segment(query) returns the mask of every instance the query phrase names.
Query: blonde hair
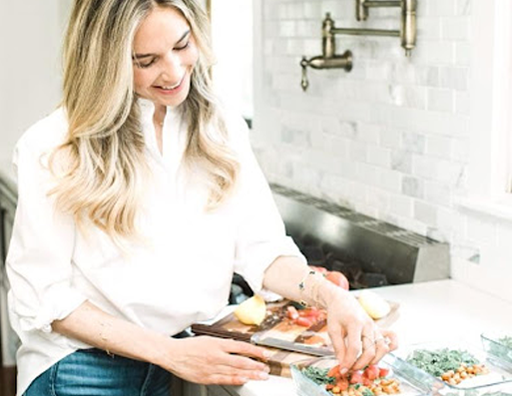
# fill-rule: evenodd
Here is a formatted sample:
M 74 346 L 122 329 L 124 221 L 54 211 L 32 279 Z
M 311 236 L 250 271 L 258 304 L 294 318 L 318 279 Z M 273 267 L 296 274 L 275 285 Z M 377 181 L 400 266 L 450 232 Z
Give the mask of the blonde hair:
M 143 181 L 148 170 L 144 138 L 139 119 L 140 115 L 133 83 L 132 45 L 136 30 L 145 17 L 156 7 L 173 7 L 182 13 L 190 27 L 200 54 L 192 73 L 190 92 L 180 109 L 188 127 L 188 138 L 183 161 L 190 174 L 200 174 L 208 189 L 210 196 L 205 209 L 212 210 L 221 205 L 233 190 L 239 171 L 239 166 L 235 156 L 226 144 L 227 132 L 211 88 L 210 70 L 212 63 L 207 16 L 195 0 L 75 0 L 64 44 L 63 107 L 68 115 L 69 127 L 66 142 L 54 151 L 51 157 L 52 170 L 56 173 L 56 159 L 58 155 L 60 173 L 57 186 L 52 190 L 59 208 L 72 214 L 81 229 L 87 219 L 117 241 L 137 236 L 136 218 L 144 189 Z

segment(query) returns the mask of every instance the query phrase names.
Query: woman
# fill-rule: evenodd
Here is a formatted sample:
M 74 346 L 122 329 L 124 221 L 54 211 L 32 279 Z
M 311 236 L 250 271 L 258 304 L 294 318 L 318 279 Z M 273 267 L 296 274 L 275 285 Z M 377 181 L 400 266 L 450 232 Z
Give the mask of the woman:
M 241 273 L 257 293 L 262 287 L 292 299 L 328 308 L 329 332 L 344 370 L 376 362 L 395 345 L 386 343 L 383 334 L 366 315 L 352 296 L 309 271 L 301 254 L 286 234 L 267 184 L 252 154 L 244 122 L 217 104 L 211 89 L 207 18 L 194 0 L 76 0 L 65 40 L 63 106 L 28 130 L 17 143 L 14 159 L 18 170 L 19 200 L 7 264 L 11 288 L 9 300 L 12 323 L 22 342 L 18 355 L 18 395 L 94 395 L 103 396 L 168 395 L 171 374 L 201 384 L 242 384 L 250 380 L 269 378 L 265 352 L 261 348 L 241 342 L 204 337 L 179 338 L 179 334 L 194 322 L 214 317 L 227 303 L 233 271 Z

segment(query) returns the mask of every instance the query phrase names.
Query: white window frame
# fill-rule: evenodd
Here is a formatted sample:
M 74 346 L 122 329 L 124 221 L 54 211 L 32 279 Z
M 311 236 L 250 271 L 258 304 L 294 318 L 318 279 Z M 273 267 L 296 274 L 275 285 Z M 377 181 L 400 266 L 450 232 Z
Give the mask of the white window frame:
M 471 104 L 470 127 L 470 153 L 468 173 L 468 196 L 457 200 L 458 204 L 465 208 L 512 220 L 512 198 L 510 180 L 512 176 L 512 103 L 512 2 L 508 0 L 474 0 L 472 4 L 472 20 L 473 44 L 471 62 L 471 79 L 470 86 Z

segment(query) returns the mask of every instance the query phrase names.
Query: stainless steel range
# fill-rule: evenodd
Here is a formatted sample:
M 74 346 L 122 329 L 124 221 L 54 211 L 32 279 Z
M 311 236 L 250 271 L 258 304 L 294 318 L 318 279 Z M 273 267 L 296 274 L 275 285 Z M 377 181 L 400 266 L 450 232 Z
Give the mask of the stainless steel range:
M 277 206 L 283 218 L 287 232 L 295 241 L 311 265 L 320 266 L 345 273 L 353 289 L 445 279 L 449 277 L 450 271 L 449 245 L 356 212 L 348 208 L 333 204 L 325 201 L 273 183 L 271 186 Z M 231 303 L 237 303 L 253 293 L 241 277 L 235 275 L 232 288 Z

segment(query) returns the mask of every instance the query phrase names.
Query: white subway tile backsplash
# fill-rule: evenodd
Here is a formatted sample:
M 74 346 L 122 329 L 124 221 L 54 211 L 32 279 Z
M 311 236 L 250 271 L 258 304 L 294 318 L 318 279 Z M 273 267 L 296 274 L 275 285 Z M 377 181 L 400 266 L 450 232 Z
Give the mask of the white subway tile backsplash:
M 464 66 L 468 67 L 470 66 L 471 58 L 471 46 L 466 42 L 458 42 L 456 43 L 455 44 L 455 56 L 456 64 L 460 66 Z
M 452 114 L 454 106 L 454 91 L 449 89 L 444 89 L 430 88 L 428 91 L 428 110 L 435 111 L 448 112 Z
M 405 175 L 402 180 L 402 193 L 407 196 L 412 197 L 419 198 L 423 198 L 424 194 L 424 181 L 415 177 Z
M 300 58 L 321 55 L 321 24 L 326 12 L 331 12 L 337 27 L 359 27 L 396 29 L 399 25 L 399 11 L 395 9 L 371 9 L 369 20 L 363 23 L 354 20 L 354 0 L 262 0 L 263 7 L 262 44 L 261 52 L 263 67 L 258 85 L 261 101 L 256 104 L 255 135 L 258 142 L 256 152 L 268 179 L 344 205 L 418 233 L 451 243 L 453 257 L 467 259 L 482 253 L 481 266 L 494 256 L 512 258 L 512 229 L 489 219 L 461 213 L 453 197 L 467 193 L 467 171 L 469 151 L 470 79 L 474 35 L 479 32 L 471 32 L 472 0 L 418 0 L 418 40 L 410 58 L 406 58 L 397 38 L 336 36 L 337 53 L 350 49 L 354 56 L 354 68 L 350 73 L 340 70 L 308 70 L 310 86 L 305 94 L 300 88 Z M 258 130 L 259 123 L 265 130 Z
M 323 16 L 321 10 L 318 6 L 316 1 L 308 1 L 302 3 L 303 9 L 303 14 L 305 19 L 313 19 L 317 24 L 319 19 L 320 21 L 322 17 Z
M 468 160 L 470 153 L 469 147 L 469 143 L 468 139 L 455 139 L 453 140 L 452 151 L 452 159 L 456 161 L 464 162 Z
M 356 141 L 351 141 L 350 144 L 349 154 L 349 158 L 360 165 L 361 162 L 366 162 L 367 154 L 367 145 L 363 143 Z
M 359 140 L 371 144 L 378 144 L 380 137 L 381 126 L 374 124 L 362 123 L 357 123 L 357 135 Z
M 454 63 L 455 57 L 455 46 L 453 42 L 447 41 L 426 41 L 422 43 L 421 49 L 426 52 L 426 59 L 429 64 L 445 65 L 449 65 Z
M 416 200 L 414 203 L 414 218 L 419 221 L 427 225 L 432 226 L 437 226 L 437 211 L 436 207 L 430 204 L 426 203 L 422 201 Z
M 456 3 L 456 14 L 463 16 L 461 15 L 467 16 L 471 14 L 471 1 L 473 0 L 457 0 Z
M 437 40 L 441 39 L 441 19 L 437 17 L 431 17 L 423 16 L 417 19 L 417 33 L 419 40 L 423 41 L 424 40 Z
M 450 187 L 448 184 L 432 180 L 426 180 L 424 185 L 425 191 L 425 200 L 432 203 L 446 207 L 450 207 L 452 202 L 451 201 L 451 195 L 452 195 Z
M 402 181 L 402 173 L 392 170 L 384 169 L 380 169 L 378 178 L 377 183 L 377 187 L 394 194 L 398 194 L 401 193 Z
M 412 174 L 412 153 L 404 150 L 393 150 L 391 154 L 391 169 L 400 172 L 404 174 Z
M 405 151 L 414 153 L 421 154 L 425 153 L 426 139 L 424 135 L 416 133 L 408 132 L 404 132 L 402 139 L 403 144 L 402 146 Z
M 441 18 L 442 22 L 442 36 L 443 40 L 461 41 L 467 39 L 469 34 L 469 18 L 465 17 L 456 17 L 452 18 Z
M 400 148 L 402 143 L 402 132 L 394 129 L 383 127 L 380 132 L 380 145 L 387 148 L 396 149 Z
M 456 15 L 456 11 L 457 7 L 456 8 L 457 0 L 426 0 L 427 6 L 427 15 L 431 17 L 441 17 L 452 16 Z M 420 4 L 424 1 L 419 1 Z
M 459 91 L 466 91 L 468 86 L 468 80 L 469 74 L 467 68 L 450 68 L 446 67 L 440 69 L 440 86 L 446 88 L 450 88 Z
M 414 200 L 413 198 L 408 197 L 400 195 L 392 195 L 390 199 L 390 211 L 393 215 L 397 215 L 403 217 L 410 218 L 413 216 Z
M 293 37 L 297 36 L 297 32 L 296 23 L 292 20 L 284 20 L 280 22 L 279 23 L 279 35 L 282 37 Z
M 366 199 L 367 206 L 379 212 L 385 212 L 389 211 L 390 202 L 389 193 L 383 191 L 377 188 L 371 187 L 367 189 L 367 201 Z M 379 217 L 378 215 L 374 217 Z
M 450 158 L 452 150 L 451 148 L 453 139 L 449 137 L 432 135 L 427 137 L 426 154 L 430 156 L 444 158 Z
M 455 112 L 458 114 L 469 116 L 471 108 L 471 105 L 470 96 L 468 92 L 456 92 L 455 95 Z
M 367 149 L 366 156 L 366 160 L 369 164 L 374 165 L 385 168 L 390 168 L 391 162 L 391 150 L 374 145 L 369 145 Z

